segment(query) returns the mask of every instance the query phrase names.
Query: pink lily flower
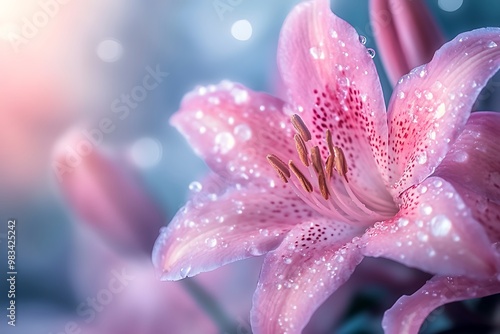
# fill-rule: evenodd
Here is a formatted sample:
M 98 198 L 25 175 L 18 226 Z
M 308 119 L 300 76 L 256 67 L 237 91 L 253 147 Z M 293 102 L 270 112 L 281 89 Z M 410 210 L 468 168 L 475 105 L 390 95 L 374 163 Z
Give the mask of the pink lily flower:
M 186 96 L 172 121 L 214 172 L 198 187 L 198 191 L 161 234 L 153 252 L 153 262 L 166 281 L 195 275 L 244 258 L 266 254 L 259 282 L 253 299 L 252 328 L 257 333 L 300 333 L 318 306 L 348 279 L 364 256 L 384 257 L 439 276 L 463 276 L 473 280 L 489 280 L 498 273 L 499 263 L 491 228 L 500 221 L 499 212 L 491 209 L 500 198 L 500 181 L 496 177 L 494 157 L 488 155 L 480 162 L 460 154 L 456 161 L 475 163 L 474 171 L 447 163 L 448 154 L 473 150 L 495 140 L 491 132 L 476 132 L 475 141 L 456 140 L 479 119 L 489 125 L 498 114 L 478 113 L 469 120 L 471 108 L 481 89 L 500 66 L 500 29 L 490 28 L 464 33 L 438 50 L 429 64 L 416 68 L 398 82 L 386 111 L 379 80 L 373 61 L 352 26 L 331 13 L 328 0 L 317 0 L 299 4 L 285 21 L 278 48 L 278 61 L 282 77 L 289 93 L 288 102 L 228 82 L 201 88 Z M 474 206 L 475 198 L 485 205 L 482 210 Z
M 397 82 L 399 78 L 414 68 L 430 61 L 436 50 L 444 44 L 445 40 L 436 22 L 424 2 L 418 1 L 396 0 L 370 0 L 370 20 L 373 31 L 385 69 L 390 80 L 393 85 Z

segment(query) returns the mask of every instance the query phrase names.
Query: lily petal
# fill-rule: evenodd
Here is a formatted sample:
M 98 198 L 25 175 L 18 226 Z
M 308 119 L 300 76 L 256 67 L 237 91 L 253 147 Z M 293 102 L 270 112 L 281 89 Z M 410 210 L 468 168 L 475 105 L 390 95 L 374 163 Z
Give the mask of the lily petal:
M 452 181 L 495 202 L 500 202 L 500 147 L 498 144 L 498 129 L 500 129 L 500 113 L 494 112 L 476 112 L 471 115 L 463 131 L 441 164 L 436 171 L 436 174 L 450 181 Z
M 437 177 L 431 177 L 419 185 L 411 188 L 401 195 L 401 211 L 391 220 L 375 224 L 362 238 L 363 254 L 367 256 L 382 256 L 422 270 L 443 275 L 465 275 L 483 277 L 494 274 L 497 269 L 498 260 L 483 228 L 473 217 L 470 210 L 465 204 L 456 191 L 447 181 Z
M 311 209 L 290 190 L 286 190 L 284 184 L 279 187 L 266 189 L 261 187 L 243 188 L 236 186 L 229 186 L 215 176 L 203 183 L 202 191 L 194 196 L 177 214 L 172 221 L 161 233 L 155 244 L 152 261 L 164 280 L 176 280 L 214 269 L 228 263 L 254 256 L 259 256 L 276 248 L 290 229 L 305 219 L 310 219 L 316 215 Z
M 443 36 L 434 19 L 424 2 L 418 1 L 394 0 L 370 0 L 370 20 L 385 69 L 393 86 L 401 76 L 408 73 L 412 69 L 416 67 L 429 62 L 434 54 L 445 41 Z
M 385 313 L 382 325 L 386 334 L 417 333 L 425 319 L 433 310 L 442 305 L 456 301 L 482 297 L 498 293 L 500 293 L 500 282 L 495 278 L 484 280 L 476 280 L 465 277 L 450 277 L 436 276 L 430 280 L 420 289 L 411 296 L 404 296 L 400 298 L 392 308 Z
M 216 86 L 201 87 L 185 96 L 180 109 L 172 118 L 171 122 L 186 138 L 198 154 L 206 161 L 210 168 L 224 178 L 240 182 L 267 182 L 277 179 L 275 172 L 266 160 L 266 155 L 270 153 L 271 149 L 276 152 L 285 152 L 289 155 L 296 154 L 293 139 L 293 128 L 290 123 L 288 116 L 283 113 L 283 101 L 266 94 L 254 92 L 241 85 L 226 81 Z
M 363 197 L 370 197 L 363 202 L 369 202 L 369 198 L 381 198 L 391 202 L 377 166 L 387 158 L 387 127 L 384 101 L 380 84 L 375 66 L 354 28 L 331 12 L 328 0 L 316 0 L 302 3 L 295 7 L 283 25 L 278 48 L 278 63 L 282 77 L 288 89 L 289 98 L 311 131 L 313 145 L 319 145 L 325 162 L 328 153 L 325 132 L 329 128 L 333 136 L 333 144 L 342 148 L 346 156 L 350 186 Z
M 356 245 L 350 242 L 355 235 L 359 233 L 359 229 L 343 223 L 319 219 L 306 222 L 294 228 L 277 249 L 266 256 L 258 285 L 253 300 L 253 307 L 251 313 L 252 329 L 257 333 L 300 333 L 316 309 L 341 285 L 350 277 L 355 268 L 361 262 L 362 257 Z
M 449 181 L 457 190 L 467 205 L 471 208 L 474 218 L 480 222 L 487 230 L 488 235 L 492 243 L 500 241 L 500 197 L 500 148 L 498 144 L 498 130 L 500 126 L 500 114 L 495 112 L 476 112 L 471 115 L 463 131 L 437 170 L 435 174 Z
M 438 50 L 430 63 L 415 69 L 408 75 L 402 78 L 393 95 L 389 107 L 389 180 L 396 196 L 409 187 L 419 182 L 432 173 L 442 160 L 461 132 L 470 114 L 474 101 L 488 80 L 500 68 L 500 39 L 500 28 L 484 28 L 461 34 Z

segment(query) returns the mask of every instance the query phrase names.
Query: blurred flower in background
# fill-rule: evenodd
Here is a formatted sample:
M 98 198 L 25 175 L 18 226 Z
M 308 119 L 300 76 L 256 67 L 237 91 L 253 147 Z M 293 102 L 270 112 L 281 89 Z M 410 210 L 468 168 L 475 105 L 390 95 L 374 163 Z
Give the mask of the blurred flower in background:
M 94 88 L 94 80 L 100 77 L 89 58 L 87 50 L 92 47 L 93 29 L 94 24 L 116 25 L 122 10 L 114 1 L 103 3 L 96 1 L 19 1 L 5 0 L 0 5 L 0 71 L 2 79 L 0 85 L 0 123 L 2 127 L 0 134 L 0 187 L 10 189 L 9 194 L 39 186 L 49 160 L 51 146 L 55 140 L 70 123 L 82 118 L 83 111 L 88 109 L 88 100 Z M 112 16 L 108 15 L 111 11 L 116 14 Z
M 2 333 L 72 332 L 67 323 L 74 321 L 89 333 L 125 332 L 114 319 L 129 319 L 140 327 L 127 326 L 130 333 L 147 333 L 177 319 L 179 326 L 163 331 L 170 333 L 192 333 L 221 332 L 220 328 L 232 328 L 241 333 L 250 333 L 248 312 L 258 276 L 259 263 L 240 263 L 200 277 L 196 285 L 166 284 L 154 281 L 146 249 L 152 247 L 150 234 L 172 217 L 189 195 L 189 185 L 203 176 L 207 170 L 175 130 L 168 125 L 168 118 L 178 107 L 183 95 L 197 85 L 228 79 L 241 82 L 257 91 L 280 92 L 275 59 L 279 30 L 286 15 L 298 1 L 190 0 L 146 1 L 24 1 L 4 0 L 0 6 L 0 218 L 0 258 L 6 258 L 5 222 L 11 217 L 18 218 L 17 257 L 18 272 L 17 281 L 18 327 L 12 328 L 2 321 L 0 327 Z M 342 333 L 368 332 L 379 333 L 382 314 L 400 295 L 414 293 L 428 275 L 390 263 L 363 262 L 345 288 L 329 299 L 315 315 L 305 333 L 327 333 L 336 328 Z M 484 26 L 498 26 L 500 5 L 497 1 L 425 0 L 446 41 L 461 32 Z M 366 46 L 376 50 L 375 62 L 383 74 L 380 61 L 384 54 L 377 47 L 369 20 L 368 1 L 333 0 L 331 8 L 367 38 Z M 126 267 L 135 278 L 94 320 L 87 323 L 77 311 L 78 306 L 107 288 L 115 270 L 119 272 Z M 500 80 L 495 76 L 479 97 L 477 110 L 497 110 L 500 102 Z M 423 328 L 431 332 L 451 328 L 458 317 L 456 307 L 451 312 L 431 314 Z M 495 312 L 495 300 L 485 298 L 459 309 L 462 319 Z M 64 162 L 81 160 L 81 170 L 54 164 L 50 159 L 54 143 L 67 131 L 77 135 L 60 140 Z M 143 226 L 136 220 L 126 225 L 130 212 L 144 214 L 154 224 Z M 367 284 L 364 277 L 376 275 L 374 269 L 381 268 L 380 279 Z M 332 315 L 338 303 L 347 305 L 347 311 Z M 385 94 L 390 93 L 390 82 L 382 77 Z M 79 137 L 81 145 L 69 144 L 68 138 Z M 2 296 L 7 288 L 3 281 L 0 286 Z M 5 310 L 6 300 L 1 298 L 0 307 Z M 58 176 L 69 178 L 66 184 Z

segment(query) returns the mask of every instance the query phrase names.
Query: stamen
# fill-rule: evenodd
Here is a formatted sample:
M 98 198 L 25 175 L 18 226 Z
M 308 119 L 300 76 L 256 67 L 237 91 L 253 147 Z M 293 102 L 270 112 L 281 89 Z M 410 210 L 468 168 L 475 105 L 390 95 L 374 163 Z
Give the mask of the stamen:
M 323 174 L 323 165 L 321 157 L 319 148 L 318 146 L 314 146 L 311 150 L 311 158 L 314 169 L 318 176 L 321 174 Z
M 326 179 L 329 180 L 333 175 L 334 162 L 334 158 L 333 155 L 330 154 L 327 159 L 326 162 Z
M 304 140 L 303 140 L 301 135 L 295 133 L 294 137 L 296 148 L 299 155 L 299 157 L 302 163 L 307 167 L 309 167 L 309 160 L 307 154 L 307 149 Z
M 291 120 L 292 124 L 296 130 L 301 136 L 304 141 L 306 142 L 312 139 L 311 134 L 309 130 L 302 119 L 298 114 L 295 114 L 291 116 Z
M 319 148 L 318 146 L 314 146 L 311 150 L 311 158 L 315 172 L 316 172 L 318 179 L 318 183 L 320 190 L 321 194 L 325 200 L 328 200 L 329 196 L 328 185 L 327 187 L 326 180 L 327 180 L 323 169 L 323 164 Z
M 306 176 L 303 172 L 303 166 L 298 167 L 291 159 L 287 164 L 274 154 L 269 154 L 266 159 L 276 171 L 281 180 L 286 183 L 290 182 L 293 190 L 302 200 L 322 214 L 335 219 L 347 219 L 353 223 L 364 224 L 368 221 L 378 221 L 394 213 L 386 213 L 385 208 L 372 200 L 368 200 L 358 194 L 360 190 L 349 182 L 347 175 L 348 169 L 346 157 L 341 147 L 335 146 L 331 130 L 326 129 L 326 138 L 323 143 L 326 144 L 329 154 L 324 162 L 319 146 L 314 141 L 309 142 L 312 138 L 311 133 L 298 113 L 291 116 L 291 121 L 295 129 L 294 140 L 296 149 L 301 162 L 306 168 Z
M 331 131 L 328 128 L 326 131 L 326 136 L 327 144 L 329 152 L 333 157 L 334 155 L 334 147 L 332 137 Z
M 348 182 L 346 174 L 347 172 L 347 165 L 344 153 L 340 147 L 334 147 L 334 151 L 335 155 L 334 154 L 335 159 L 334 160 L 335 169 L 339 174 L 340 176 L 344 177 L 347 182 Z
M 313 190 L 311 183 L 307 179 L 302 173 L 298 167 L 290 160 L 289 162 L 289 166 L 291 170 L 295 175 L 301 184 L 301 185 L 306 192 L 311 193 Z
M 269 154 L 266 158 L 270 164 L 276 171 L 281 180 L 285 183 L 288 183 L 288 180 L 291 176 L 290 172 L 285 162 L 283 162 L 280 158 L 273 154 Z
M 325 200 L 328 200 L 329 196 L 329 192 L 328 187 L 326 183 L 326 180 L 324 175 L 320 175 L 319 177 L 318 175 L 318 182 L 321 194 Z

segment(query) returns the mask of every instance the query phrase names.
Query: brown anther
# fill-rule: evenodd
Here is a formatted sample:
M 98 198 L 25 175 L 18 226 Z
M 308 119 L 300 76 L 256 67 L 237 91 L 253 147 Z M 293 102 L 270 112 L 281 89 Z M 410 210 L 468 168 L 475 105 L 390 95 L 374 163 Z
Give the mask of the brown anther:
M 347 165 L 344 153 L 340 147 L 334 147 L 335 158 L 334 165 L 336 171 L 338 172 L 340 176 L 344 177 L 347 182 L 347 178 L 346 174 L 348 169 L 347 170 Z
M 291 170 L 297 178 L 301 184 L 301 185 L 306 192 L 311 193 L 313 190 L 312 185 L 302 173 L 298 167 L 290 160 L 289 162 L 289 166 Z
M 326 131 L 326 137 L 328 149 L 330 154 L 333 155 L 334 155 L 334 146 L 333 144 L 331 131 L 328 128 Z
M 307 167 L 310 165 L 307 153 L 307 149 L 304 140 L 303 140 L 301 135 L 295 133 L 294 137 L 296 148 L 299 155 L 299 157 L 302 163 Z
M 285 162 L 283 162 L 280 158 L 273 154 L 269 154 L 266 158 L 270 164 L 276 171 L 281 180 L 285 183 L 288 183 L 288 180 L 291 176 L 290 172 Z
M 323 163 L 321 157 L 320 151 L 318 146 L 314 146 L 311 150 L 311 160 L 316 173 L 317 173 L 318 176 L 322 174 L 323 174 Z
M 312 139 L 311 134 L 309 130 L 302 119 L 298 114 L 295 114 L 291 116 L 291 122 L 295 129 L 300 135 L 305 142 L 306 142 Z
M 313 165 L 313 166 L 318 177 L 318 182 L 321 194 L 326 201 L 329 197 L 329 193 L 326 181 L 327 181 L 327 178 L 325 177 L 325 173 L 323 169 L 323 162 L 322 160 L 320 151 L 318 146 L 316 146 L 311 149 L 311 158 Z M 328 170 L 327 168 L 327 172 L 328 174 Z
M 318 178 L 319 189 L 320 189 L 321 194 L 325 200 L 328 200 L 329 196 L 329 192 L 326 181 L 324 175 L 320 175 Z
M 330 154 L 327 159 L 326 162 L 326 179 L 328 180 L 332 177 L 333 173 L 334 163 L 334 156 L 331 154 Z

